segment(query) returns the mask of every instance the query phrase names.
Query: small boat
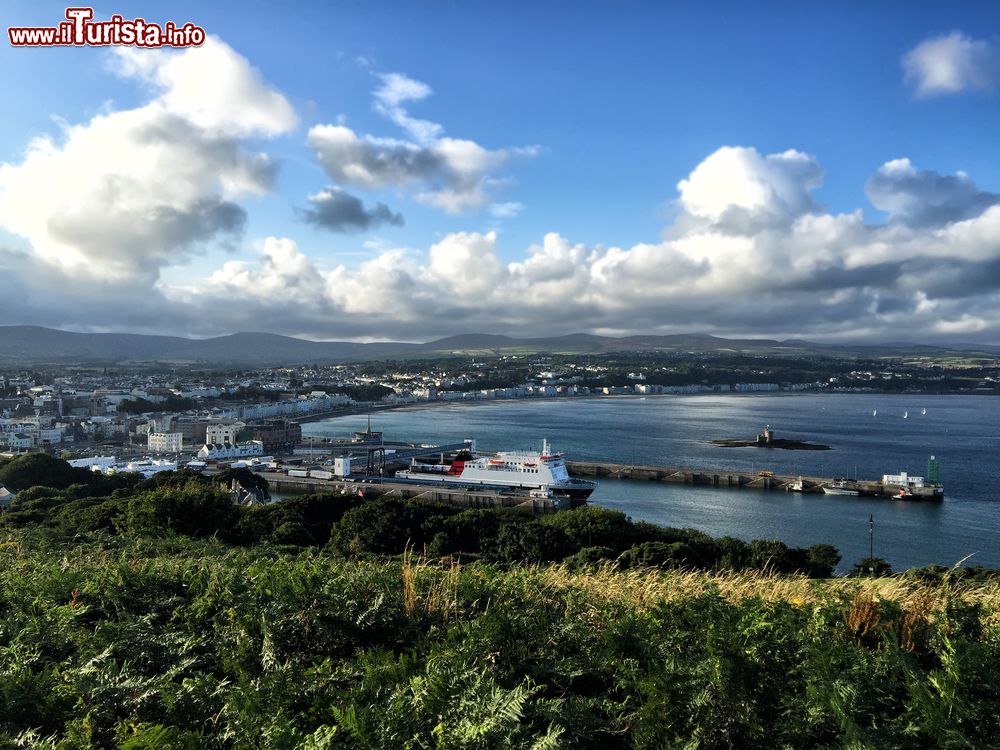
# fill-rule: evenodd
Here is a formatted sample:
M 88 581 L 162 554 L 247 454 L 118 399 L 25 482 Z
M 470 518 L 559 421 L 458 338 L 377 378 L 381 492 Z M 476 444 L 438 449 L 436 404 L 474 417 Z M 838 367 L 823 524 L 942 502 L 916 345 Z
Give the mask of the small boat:
M 908 411 L 904 411 L 903 418 L 903 419 L 907 419 L 908 417 Z
M 927 411 L 926 408 L 923 408 L 921 412 L 921 415 L 926 415 Z
M 877 416 L 877 409 L 875 410 L 873 410 L 872 416 L 875 417 Z
M 852 496 L 859 496 L 859 490 L 854 487 L 850 487 L 844 480 L 836 480 L 828 485 L 823 486 L 823 493 L 829 495 Z
M 804 483 L 802 477 L 800 477 L 796 480 L 791 482 L 786 486 L 786 490 L 793 492 L 804 492 Z
M 897 499 L 911 499 L 915 497 L 913 493 L 907 488 L 900 488 L 898 492 L 894 497 Z

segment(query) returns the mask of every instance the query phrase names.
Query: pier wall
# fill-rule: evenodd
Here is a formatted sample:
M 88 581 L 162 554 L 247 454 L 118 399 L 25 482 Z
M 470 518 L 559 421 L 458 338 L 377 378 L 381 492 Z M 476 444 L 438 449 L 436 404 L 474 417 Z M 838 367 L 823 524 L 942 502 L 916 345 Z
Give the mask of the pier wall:
M 567 461 L 567 467 L 571 475 L 586 478 L 603 478 L 638 481 L 651 481 L 735 488 L 789 490 L 792 483 L 802 480 L 804 492 L 822 493 L 822 486 L 834 483 L 834 478 L 782 475 L 764 476 L 733 471 L 632 465 L 597 462 Z M 898 493 L 899 487 L 884 486 L 879 480 L 860 480 L 854 483 L 862 496 L 893 498 Z M 943 500 L 942 488 L 914 489 L 912 500 Z
M 262 472 L 261 476 L 267 479 L 269 487 L 274 492 L 291 494 L 318 493 L 341 493 L 351 495 L 363 494 L 364 498 L 380 498 L 420 499 L 468 508 L 513 508 L 534 513 L 549 513 L 570 507 L 558 498 L 533 498 L 525 495 L 484 490 L 415 485 L 374 480 L 360 481 L 329 480 L 303 477 L 289 477 L 283 474 Z

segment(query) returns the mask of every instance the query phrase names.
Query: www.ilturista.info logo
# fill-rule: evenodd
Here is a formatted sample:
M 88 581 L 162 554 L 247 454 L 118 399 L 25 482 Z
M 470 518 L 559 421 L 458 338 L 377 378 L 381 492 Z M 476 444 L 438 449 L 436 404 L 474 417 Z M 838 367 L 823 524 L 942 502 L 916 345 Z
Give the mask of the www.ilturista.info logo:
M 17 47 L 56 46 L 106 46 L 117 45 L 143 47 L 180 47 L 199 46 L 204 43 L 206 36 L 204 29 L 191 23 L 180 25 L 170 22 L 162 24 L 148 22 L 141 18 L 127 20 L 119 15 L 112 15 L 108 21 L 94 21 L 93 8 L 73 7 L 65 9 L 66 20 L 52 27 L 8 27 L 8 34 L 11 45 Z

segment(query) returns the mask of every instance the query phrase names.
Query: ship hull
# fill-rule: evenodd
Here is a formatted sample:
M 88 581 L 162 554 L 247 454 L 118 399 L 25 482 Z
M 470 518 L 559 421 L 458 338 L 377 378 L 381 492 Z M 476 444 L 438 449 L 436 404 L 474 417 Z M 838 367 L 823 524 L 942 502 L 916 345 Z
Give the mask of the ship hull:
M 596 483 L 584 480 L 573 480 L 569 483 L 563 483 L 543 485 L 510 481 L 504 481 L 497 479 L 482 479 L 470 477 L 452 476 L 440 473 L 425 473 L 414 471 L 401 471 L 396 473 L 396 477 L 410 481 L 440 485 L 463 486 L 481 486 L 498 487 L 515 490 L 529 490 L 548 489 L 555 497 L 564 497 L 576 501 L 586 501 L 596 488 Z
M 859 491 L 855 490 L 831 487 L 823 487 L 823 492 L 828 495 L 849 496 L 859 496 Z

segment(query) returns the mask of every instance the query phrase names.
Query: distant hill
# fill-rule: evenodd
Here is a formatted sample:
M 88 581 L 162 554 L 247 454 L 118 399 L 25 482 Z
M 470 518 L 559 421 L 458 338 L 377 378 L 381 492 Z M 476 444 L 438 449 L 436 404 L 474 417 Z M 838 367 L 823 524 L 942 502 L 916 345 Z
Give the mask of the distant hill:
M 90 364 L 113 364 L 150 362 L 258 366 L 290 364 L 328 363 L 365 359 L 405 356 L 410 350 L 420 348 L 413 344 L 363 344 L 352 342 L 318 342 L 267 333 L 241 333 L 206 339 L 192 339 L 168 336 L 102 333 L 77 333 L 32 326 L 0 326 L 0 365 L 85 363 Z
M 35 326 L 0 326 L 0 367 L 74 363 L 100 365 L 154 363 L 244 367 L 307 364 L 323 364 L 380 359 L 406 359 L 447 356 L 494 356 L 502 354 L 556 353 L 561 354 L 597 354 L 626 351 L 771 354 L 776 356 L 895 357 L 998 355 L 1000 347 L 969 345 L 944 347 L 907 343 L 875 345 L 825 345 L 800 340 L 730 339 L 701 334 L 653 335 L 616 338 L 583 333 L 547 338 L 520 338 L 490 334 L 463 334 L 421 344 L 314 341 L 273 334 L 247 332 L 205 339 L 153 335 L 102 333 L 76 333 Z

